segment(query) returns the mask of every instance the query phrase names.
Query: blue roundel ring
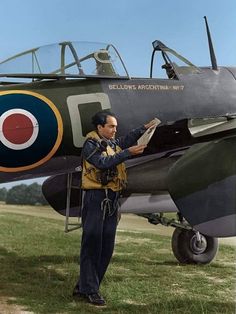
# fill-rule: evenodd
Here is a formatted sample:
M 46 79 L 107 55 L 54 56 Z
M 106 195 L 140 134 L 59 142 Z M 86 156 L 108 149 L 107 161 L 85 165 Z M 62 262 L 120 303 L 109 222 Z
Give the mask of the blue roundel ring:
M 63 125 L 61 115 L 53 102 L 44 96 L 34 92 L 21 90 L 0 91 L 0 171 L 7 172 L 14 172 L 28 170 L 41 165 L 46 162 L 54 155 L 61 143 L 63 132 Z

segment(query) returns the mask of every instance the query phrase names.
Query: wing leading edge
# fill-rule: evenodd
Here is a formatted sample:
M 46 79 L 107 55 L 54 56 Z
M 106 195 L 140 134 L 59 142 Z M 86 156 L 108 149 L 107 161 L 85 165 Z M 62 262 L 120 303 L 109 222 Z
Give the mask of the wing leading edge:
M 179 210 L 189 223 L 197 230 L 204 234 L 215 237 L 236 236 L 236 165 L 235 161 L 236 151 L 236 136 L 226 138 L 202 144 L 195 145 L 188 150 L 185 155 L 180 158 L 169 171 L 168 178 L 168 187 L 171 195 Z

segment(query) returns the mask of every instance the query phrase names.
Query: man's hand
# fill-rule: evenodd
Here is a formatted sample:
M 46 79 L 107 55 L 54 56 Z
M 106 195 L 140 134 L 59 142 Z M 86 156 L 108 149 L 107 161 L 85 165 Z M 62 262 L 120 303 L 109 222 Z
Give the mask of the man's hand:
M 134 146 L 128 148 L 128 149 L 132 156 L 133 155 L 137 155 L 143 153 L 143 152 L 147 145 L 136 145 Z

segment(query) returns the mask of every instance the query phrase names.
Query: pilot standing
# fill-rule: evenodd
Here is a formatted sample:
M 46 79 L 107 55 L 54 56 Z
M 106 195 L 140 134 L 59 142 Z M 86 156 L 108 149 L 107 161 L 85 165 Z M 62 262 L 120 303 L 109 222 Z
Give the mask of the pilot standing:
M 100 285 L 111 259 L 114 248 L 116 229 L 118 221 L 118 201 L 121 190 L 125 188 L 126 182 L 126 171 L 124 163 L 130 156 L 143 153 L 146 145 L 134 145 L 145 130 L 153 125 L 153 121 L 143 126 L 131 131 L 127 136 L 115 139 L 117 124 L 117 120 L 114 114 L 108 111 L 102 111 L 95 114 L 91 120 L 96 130 L 87 134 L 87 139 L 84 144 L 82 152 L 83 165 L 82 174 L 82 188 L 84 191 L 82 213 L 82 224 L 83 230 L 81 243 L 80 262 L 80 274 L 79 279 L 73 291 L 73 296 L 80 299 L 83 299 L 92 304 L 101 306 L 105 305 L 105 301 L 99 292 Z

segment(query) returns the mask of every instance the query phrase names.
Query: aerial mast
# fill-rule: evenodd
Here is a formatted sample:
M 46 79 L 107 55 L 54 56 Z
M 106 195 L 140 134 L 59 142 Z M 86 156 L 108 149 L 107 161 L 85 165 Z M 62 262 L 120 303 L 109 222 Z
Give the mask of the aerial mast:
M 208 43 L 209 47 L 210 55 L 212 65 L 212 69 L 214 70 L 218 70 L 216 58 L 214 51 L 214 50 L 211 37 L 210 31 L 208 25 L 207 18 L 208 17 L 204 16 L 206 27 L 207 35 L 208 39 Z

